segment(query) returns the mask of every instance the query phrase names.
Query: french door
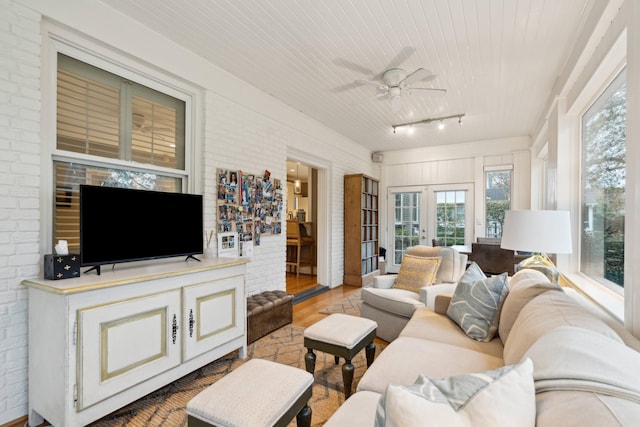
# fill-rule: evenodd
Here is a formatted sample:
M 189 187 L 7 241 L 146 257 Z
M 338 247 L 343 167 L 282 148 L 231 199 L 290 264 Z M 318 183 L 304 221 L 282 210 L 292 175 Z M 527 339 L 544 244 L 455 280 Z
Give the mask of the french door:
M 463 184 L 436 185 L 424 186 L 389 187 L 387 197 L 388 213 L 387 217 L 388 247 L 386 258 L 386 271 L 391 272 L 398 272 L 402 258 L 407 247 L 418 245 L 424 245 L 431 246 L 434 238 L 442 239 L 444 246 L 463 245 L 471 242 L 473 234 L 473 184 Z

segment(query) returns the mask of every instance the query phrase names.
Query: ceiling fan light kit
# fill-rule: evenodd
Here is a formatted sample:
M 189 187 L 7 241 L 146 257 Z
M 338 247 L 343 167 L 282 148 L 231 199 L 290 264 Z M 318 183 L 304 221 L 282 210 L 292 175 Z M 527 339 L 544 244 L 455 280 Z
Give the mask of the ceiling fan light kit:
M 397 112 L 400 108 L 400 101 L 403 95 L 411 95 L 416 91 L 426 91 L 446 93 L 446 89 L 438 88 L 413 87 L 412 84 L 434 80 L 435 76 L 431 71 L 423 68 L 419 68 L 409 74 L 403 69 L 399 68 L 391 68 L 382 73 L 382 81 L 362 79 L 356 80 L 355 83 L 362 85 L 375 86 L 379 93 L 375 96 L 380 100 L 390 100 L 392 111 Z
M 417 121 L 404 123 L 395 125 L 392 125 L 392 130 L 395 135 L 397 128 L 408 127 L 409 129 L 413 129 L 413 125 L 422 124 L 427 124 L 433 122 L 439 121 L 438 129 L 442 130 L 444 127 L 444 120 L 457 118 L 460 126 L 462 125 L 462 119 L 465 115 L 465 113 L 456 114 L 442 117 L 429 118 Z

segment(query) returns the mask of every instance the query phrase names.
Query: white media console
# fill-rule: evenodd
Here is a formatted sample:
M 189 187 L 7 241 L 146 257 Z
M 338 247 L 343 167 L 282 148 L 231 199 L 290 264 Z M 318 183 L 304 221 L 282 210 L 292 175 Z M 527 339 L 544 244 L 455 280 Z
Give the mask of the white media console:
M 117 265 L 115 269 L 103 268 L 101 276 L 91 273 L 74 279 L 58 280 L 33 279 L 22 281 L 29 289 L 29 425 L 42 424 L 43 418 L 56 427 L 84 426 L 189 373 L 237 349 L 241 358 L 246 358 L 246 330 L 245 259 L 215 258 L 197 261 L 169 260 L 144 266 Z

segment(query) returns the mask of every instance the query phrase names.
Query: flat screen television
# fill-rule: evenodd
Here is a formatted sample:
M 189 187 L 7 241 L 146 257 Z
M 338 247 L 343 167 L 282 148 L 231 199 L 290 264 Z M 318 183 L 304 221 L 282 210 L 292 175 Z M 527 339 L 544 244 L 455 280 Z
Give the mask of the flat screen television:
M 80 250 L 81 266 L 93 266 L 100 275 L 100 265 L 181 256 L 190 257 L 203 253 L 203 200 L 201 195 L 80 185 Z

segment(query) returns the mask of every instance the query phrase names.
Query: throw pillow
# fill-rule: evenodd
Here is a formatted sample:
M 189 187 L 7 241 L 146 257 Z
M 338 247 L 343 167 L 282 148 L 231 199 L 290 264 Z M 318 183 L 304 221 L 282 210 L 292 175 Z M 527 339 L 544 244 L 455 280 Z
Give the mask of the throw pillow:
M 471 426 L 475 427 L 512 426 L 534 426 L 536 417 L 535 398 L 535 389 L 533 379 L 533 363 L 527 358 L 518 364 L 480 373 L 454 376 L 437 380 L 421 375 L 415 384 L 409 386 L 389 385 L 380 399 L 378 404 L 375 423 L 375 427 L 418 426 L 424 425 L 437 426 Z
M 483 279 L 487 277 L 476 262 L 472 262 L 467 268 L 464 273 L 458 281 L 459 282 L 474 282 Z
M 393 288 L 397 288 L 419 292 L 420 288 L 432 285 L 435 281 L 436 275 L 441 262 L 441 257 L 419 257 L 405 254 L 402 260 L 399 272 L 394 283 Z
M 486 342 L 492 340 L 498 328 L 498 322 L 501 307 L 508 292 L 508 273 L 503 274 L 471 282 L 460 281 L 456 288 L 447 312 L 447 316 L 460 326 L 468 336 L 476 340 Z

